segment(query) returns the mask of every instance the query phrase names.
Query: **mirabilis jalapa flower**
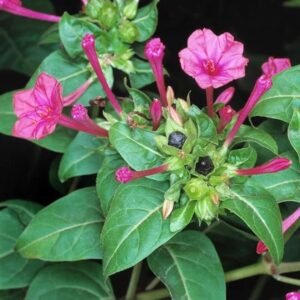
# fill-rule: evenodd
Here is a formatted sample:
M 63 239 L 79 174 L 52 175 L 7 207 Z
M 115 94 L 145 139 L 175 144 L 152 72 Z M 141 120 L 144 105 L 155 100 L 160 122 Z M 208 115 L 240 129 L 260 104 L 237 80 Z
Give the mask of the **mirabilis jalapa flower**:
M 68 96 L 64 97 L 62 95 L 62 85 L 52 76 L 42 72 L 37 79 L 33 88 L 16 92 L 13 96 L 13 107 L 18 119 L 14 125 L 13 130 L 13 135 L 19 137 L 30 140 L 35 139 L 41 139 L 52 133 L 55 129 L 57 124 L 76 130 L 81 131 L 99 136 L 108 136 L 107 131 L 95 124 L 92 125 L 93 121 L 89 119 L 84 107 L 75 107 L 73 119 L 62 114 L 63 107 L 71 104 L 75 101 L 84 93 L 93 80 L 88 80 L 80 87 Z
M 16 15 L 39 20 L 51 22 L 55 22 L 55 23 L 60 21 L 60 17 L 53 15 L 48 14 L 35 11 L 26 8 L 22 6 L 22 4 L 21 0 L 0 0 L 0 10 Z

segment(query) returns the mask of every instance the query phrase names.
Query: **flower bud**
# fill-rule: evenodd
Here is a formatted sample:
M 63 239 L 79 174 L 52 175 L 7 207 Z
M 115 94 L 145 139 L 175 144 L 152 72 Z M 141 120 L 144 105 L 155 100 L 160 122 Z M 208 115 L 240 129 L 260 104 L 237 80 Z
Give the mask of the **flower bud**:
M 195 208 L 195 213 L 199 219 L 204 221 L 209 224 L 217 215 L 218 213 L 218 206 L 215 204 L 213 202 L 210 198 L 211 197 L 205 197 L 205 198 L 197 202 Z
M 98 15 L 98 19 L 100 23 L 100 25 L 104 27 L 105 28 L 109 29 L 116 25 L 118 18 L 118 10 L 116 6 L 112 3 L 110 2 L 108 2 L 104 4 L 99 11 Z
M 174 205 L 174 201 L 166 200 L 164 200 L 162 210 L 162 214 L 164 219 L 167 219 L 172 212 L 173 210 Z
M 102 3 L 98 0 L 89 0 L 87 5 L 85 9 L 86 14 L 93 19 L 97 19 L 98 17 L 98 15 L 102 6 Z
M 198 200 L 200 201 L 207 196 L 209 191 L 209 187 L 207 186 L 206 182 L 201 179 L 196 178 L 192 178 L 184 187 L 184 190 L 191 201 L 192 200 Z
M 136 25 L 131 22 L 127 20 L 124 20 L 120 25 L 118 29 L 119 34 L 120 38 L 123 42 L 131 44 L 137 40 L 139 33 L 137 28 Z
M 139 0 L 128 0 L 126 1 L 125 2 L 125 6 L 123 12 L 126 18 L 131 19 L 132 19 L 136 16 Z

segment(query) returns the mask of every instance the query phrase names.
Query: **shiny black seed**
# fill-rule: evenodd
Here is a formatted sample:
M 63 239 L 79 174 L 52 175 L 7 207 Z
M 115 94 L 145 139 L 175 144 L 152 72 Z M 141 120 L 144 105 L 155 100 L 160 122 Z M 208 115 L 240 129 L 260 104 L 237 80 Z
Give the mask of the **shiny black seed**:
M 209 156 L 205 156 L 203 157 L 199 157 L 199 159 L 196 165 L 196 170 L 198 173 L 203 175 L 206 176 L 213 171 L 214 167 L 213 163 L 210 157 Z
M 175 131 L 171 133 L 168 138 L 168 145 L 173 146 L 179 149 L 182 149 L 183 145 L 186 140 L 186 136 L 181 132 L 177 131 Z

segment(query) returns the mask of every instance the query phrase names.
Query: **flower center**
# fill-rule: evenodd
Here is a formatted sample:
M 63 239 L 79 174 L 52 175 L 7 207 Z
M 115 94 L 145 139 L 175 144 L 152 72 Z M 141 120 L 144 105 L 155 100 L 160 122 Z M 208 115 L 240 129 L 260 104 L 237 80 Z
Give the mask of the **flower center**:
M 214 61 L 211 59 L 206 59 L 208 60 L 204 61 L 203 65 L 205 69 L 209 75 L 214 75 L 216 72 L 216 67 Z

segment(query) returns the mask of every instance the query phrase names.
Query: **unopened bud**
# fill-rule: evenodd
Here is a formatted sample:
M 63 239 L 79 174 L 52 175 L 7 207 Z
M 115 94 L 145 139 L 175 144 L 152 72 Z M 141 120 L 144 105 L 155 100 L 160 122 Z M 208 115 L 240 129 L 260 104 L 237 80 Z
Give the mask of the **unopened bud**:
M 183 126 L 183 122 L 180 116 L 176 110 L 171 106 L 168 107 L 169 113 L 169 114 L 171 117 L 178 125 Z
M 210 224 L 213 219 L 217 216 L 218 212 L 218 206 L 215 204 L 213 202 L 210 198 L 211 197 L 205 197 L 205 198 L 197 202 L 195 208 L 195 213 L 199 219 L 204 221 L 208 224 Z
M 201 179 L 196 178 L 193 178 L 184 186 L 184 190 L 191 201 L 192 200 L 197 200 L 201 201 L 204 197 L 206 197 L 209 191 L 209 187 L 207 186 L 206 182 Z
M 137 40 L 139 33 L 137 28 L 136 25 L 131 22 L 127 20 L 124 20 L 119 27 L 118 30 L 120 38 L 123 42 L 131 44 Z
M 93 19 L 97 19 L 98 17 L 98 15 L 102 6 L 102 5 L 99 0 L 89 0 L 85 9 L 86 14 Z
M 173 210 L 174 206 L 174 201 L 164 200 L 162 210 L 162 214 L 164 219 L 167 219 L 169 217 Z
M 123 12 L 126 18 L 131 19 L 132 19 L 136 16 L 139 0 L 128 0 L 126 1 L 125 2 L 125 6 Z
M 98 19 L 100 23 L 101 26 L 108 29 L 112 28 L 117 22 L 118 18 L 118 10 L 116 6 L 112 3 L 110 2 L 108 2 L 104 4 L 99 11 L 98 15 Z
M 166 94 L 168 105 L 171 106 L 173 104 L 175 97 L 173 88 L 170 85 L 169 87 L 168 85 Z

